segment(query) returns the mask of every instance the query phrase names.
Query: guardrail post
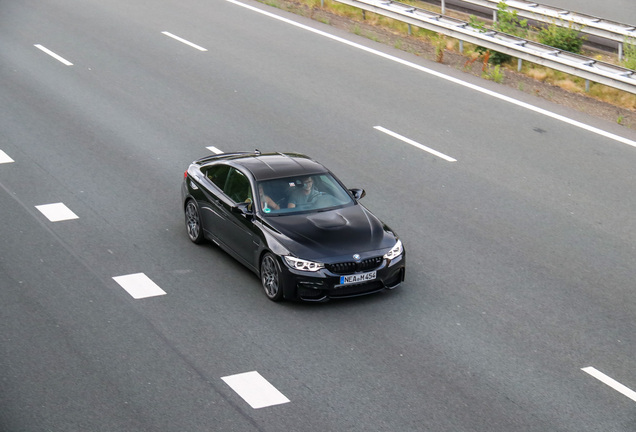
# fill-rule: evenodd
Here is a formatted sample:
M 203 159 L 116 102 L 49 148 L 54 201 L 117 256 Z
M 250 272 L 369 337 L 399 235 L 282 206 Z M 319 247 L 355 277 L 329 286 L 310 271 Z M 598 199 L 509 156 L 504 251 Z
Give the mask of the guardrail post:
M 623 60 L 623 44 L 624 43 L 620 42 L 618 44 L 618 58 L 619 62 Z
M 408 35 L 410 36 L 412 34 L 411 25 L 410 23 L 406 24 L 408 25 Z
M 444 15 L 445 15 L 445 0 L 441 0 L 441 14 Z
M 518 58 L 518 64 L 517 68 L 518 72 L 521 72 L 522 68 L 522 64 L 523 60 L 520 58 Z
M 590 82 L 587 78 L 585 81 L 585 89 L 586 93 L 589 93 L 590 89 Z
M 460 53 L 464 54 L 463 53 L 463 42 L 464 42 L 463 40 L 459 40 L 459 49 Z

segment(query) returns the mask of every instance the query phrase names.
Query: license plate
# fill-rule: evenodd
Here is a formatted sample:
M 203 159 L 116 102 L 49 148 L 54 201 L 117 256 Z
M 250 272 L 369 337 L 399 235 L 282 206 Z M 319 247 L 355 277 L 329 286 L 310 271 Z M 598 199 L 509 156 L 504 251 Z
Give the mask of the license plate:
M 350 284 L 364 282 L 376 279 L 377 275 L 377 271 L 373 271 L 367 273 L 351 275 L 343 276 L 340 277 L 340 284 Z

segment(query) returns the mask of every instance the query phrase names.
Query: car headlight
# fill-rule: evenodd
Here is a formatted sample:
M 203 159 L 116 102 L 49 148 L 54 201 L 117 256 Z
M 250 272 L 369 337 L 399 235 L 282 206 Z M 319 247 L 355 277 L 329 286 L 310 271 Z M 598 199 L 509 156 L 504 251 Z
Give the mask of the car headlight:
M 291 256 L 283 256 L 287 264 L 294 269 L 306 271 L 310 271 L 314 272 L 324 268 L 324 264 L 322 263 L 305 260 L 301 259 Z
M 383 258 L 391 260 L 397 257 L 403 253 L 403 248 L 402 244 L 400 240 L 396 240 L 398 241 L 396 243 L 390 251 L 385 254 L 384 254 Z

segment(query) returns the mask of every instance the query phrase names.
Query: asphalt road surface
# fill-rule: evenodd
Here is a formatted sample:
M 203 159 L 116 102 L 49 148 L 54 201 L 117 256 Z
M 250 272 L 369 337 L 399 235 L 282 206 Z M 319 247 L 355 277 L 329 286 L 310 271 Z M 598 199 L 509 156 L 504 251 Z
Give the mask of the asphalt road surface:
M 539 1 L 536 3 L 562 8 L 568 11 L 586 14 L 625 24 L 632 24 L 636 23 L 636 4 L 631 0 L 609 0 L 605 1 L 589 0 L 548 0 L 544 1 Z M 445 0 L 445 5 L 457 5 L 461 7 L 466 7 L 466 3 L 461 0 Z M 434 3 L 441 4 L 441 0 L 425 0 Z
M 636 133 L 381 45 L 258 3 L 199 0 L 138 2 L 93 0 L 2 2 L 0 38 L 0 431 L 563 431 L 636 431 L 636 217 Z M 261 291 L 258 279 L 213 245 L 195 246 L 186 237 L 179 193 L 183 172 L 192 160 L 210 153 L 209 146 L 222 150 L 299 151 L 327 164 L 349 187 L 365 187 L 363 203 L 400 233 L 408 253 L 407 280 L 397 291 L 324 304 L 271 303 Z
M 630 0 L 612 0 L 600 2 L 593 0 L 550 0 L 540 3 L 564 8 L 566 10 L 587 14 L 606 19 L 626 24 L 636 23 L 636 3 Z
M 551 0 L 541 4 L 546 4 L 561 7 L 567 10 L 583 13 L 618 22 L 627 24 L 636 23 L 636 4 L 630 0 L 613 0 L 602 2 L 591 0 Z

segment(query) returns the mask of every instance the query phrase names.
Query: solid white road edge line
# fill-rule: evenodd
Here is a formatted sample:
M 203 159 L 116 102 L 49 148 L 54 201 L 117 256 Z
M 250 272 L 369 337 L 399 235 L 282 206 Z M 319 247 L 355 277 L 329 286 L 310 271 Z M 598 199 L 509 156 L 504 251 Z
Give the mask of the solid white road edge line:
M 43 46 L 39 44 L 35 44 L 34 46 L 64 64 L 68 66 L 72 66 L 74 64 L 67 60 L 50 50 Z
M 207 51 L 207 49 L 188 41 L 169 32 L 165 31 L 161 33 L 176 40 L 192 47 L 198 50 L 203 51 Z
M 515 99 L 458 79 L 413 63 L 339 37 L 274 14 L 240 2 L 235 0 L 225 0 L 237 5 L 254 11 L 289 24 L 353 47 L 429 74 L 488 95 L 538 113 L 605 137 L 636 148 L 636 141 L 623 137 L 552 112 Z
M 391 136 L 411 145 L 427 152 L 443 159 L 449 162 L 456 162 L 457 160 L 440 152 L 428 147 L 394 132 L 387 129 L 381 126 L 376 126 L 373 128 Z
M 620 393 L 636 402 L 636 392 L 632 390 L 610 377 L 599 371 L 593 367 L 586 367 L 581 369 L 583 371 L 594 377 L 612 388 Z
M 243 373 L 220 378 L 249 404 L 252 408 L 256 409 L 290 402 L 290 400 L 286 397 L 256 371 Z

